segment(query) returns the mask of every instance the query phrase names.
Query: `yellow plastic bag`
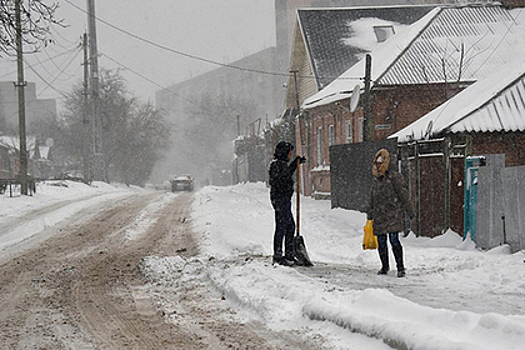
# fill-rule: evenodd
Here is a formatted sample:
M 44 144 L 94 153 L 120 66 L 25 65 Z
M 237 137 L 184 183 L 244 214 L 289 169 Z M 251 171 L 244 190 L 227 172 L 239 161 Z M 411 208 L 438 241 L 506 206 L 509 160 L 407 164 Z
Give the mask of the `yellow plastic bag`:
M 363 249 L 377 249 L 378 245 L 377 237 L 373 234 L 373 220 L 367 220 L 367 221 L 364 227 Z

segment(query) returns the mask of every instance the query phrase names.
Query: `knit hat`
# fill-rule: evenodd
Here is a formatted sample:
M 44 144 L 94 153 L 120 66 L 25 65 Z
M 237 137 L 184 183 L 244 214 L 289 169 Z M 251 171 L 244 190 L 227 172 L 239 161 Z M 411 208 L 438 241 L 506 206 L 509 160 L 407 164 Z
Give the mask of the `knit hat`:
M 294 149 L 294 146 L 289 142 L 285 141 L 281 141 L 276 145 L 274 155 L 275 160 L 276 159 L 283 160 L 287 160 L 289 152 Z

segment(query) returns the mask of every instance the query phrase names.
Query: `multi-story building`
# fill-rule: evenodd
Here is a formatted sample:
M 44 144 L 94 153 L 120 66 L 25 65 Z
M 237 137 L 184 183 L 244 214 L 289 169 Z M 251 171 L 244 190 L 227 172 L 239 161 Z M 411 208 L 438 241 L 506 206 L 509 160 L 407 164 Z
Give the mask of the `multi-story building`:
M 13 135 L 18 133 L 19 123 L 19 107 L 17 87 L 13 81 L 0 82 L 0 134 L 6 134 Z M 25 118 L 26 126 L 30 126 L 33 122 L 49 118 L 56 118 L 57 112 L 56 99 L 38 99 L 36 92 L 36 84 L 29 81 L 25 87 Z

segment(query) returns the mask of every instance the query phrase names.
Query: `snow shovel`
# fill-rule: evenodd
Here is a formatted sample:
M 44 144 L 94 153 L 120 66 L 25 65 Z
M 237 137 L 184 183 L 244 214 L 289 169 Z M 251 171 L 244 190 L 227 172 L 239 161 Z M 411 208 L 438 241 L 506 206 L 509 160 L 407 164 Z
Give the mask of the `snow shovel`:
M 300 235 L 300 159 L 297 159 L 297 194 L 296 217 L 296 234 L 294 237 L 294 251 L 295 255 L 296 265 L 301 266 L 309 266 L 309 267 L 314 265 L 311 261 L 307 252 L 303 236 Z

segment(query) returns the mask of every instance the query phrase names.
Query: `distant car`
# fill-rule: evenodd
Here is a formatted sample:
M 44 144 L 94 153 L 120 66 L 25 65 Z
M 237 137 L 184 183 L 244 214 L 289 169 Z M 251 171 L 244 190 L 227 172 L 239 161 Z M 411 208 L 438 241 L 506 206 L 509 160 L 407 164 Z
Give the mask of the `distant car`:
M 187 175 L 183 175 L 175 178 L 176 179 L 171 180 L 171 190 L 172 192 L 179 191 L 193 191 L 194 189 L 194 184 L 193 179 L 191 176 Z

